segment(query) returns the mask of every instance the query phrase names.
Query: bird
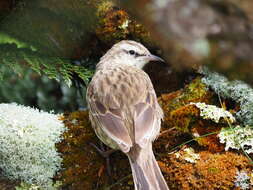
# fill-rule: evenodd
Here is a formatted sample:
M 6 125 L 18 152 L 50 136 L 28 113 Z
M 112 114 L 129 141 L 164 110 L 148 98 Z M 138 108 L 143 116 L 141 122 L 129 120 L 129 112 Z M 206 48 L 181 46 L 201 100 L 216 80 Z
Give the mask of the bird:
M 123 40 L 113 45 L 100 59 L 96 67 L 95 73 L 87 89 L 86 97 L 89 110 L 89 116 L 93 129 L 100 140 L 106 145 L 115 150 L 120 150 L 128 156 L 131 167 L 135 190 L 167 190 L 169 189 L 156 160 L 152 148 L 152 143 L 159 135 L 161 123 L 163 116 L 163 112 L 158 103 L 156 94 L 151 81 L 148 75 L 143 69 L 145 65 L 151 61 L 163 61 L 161 58 L 150 53 L 148 49 L 140 43 L 130 40 Z

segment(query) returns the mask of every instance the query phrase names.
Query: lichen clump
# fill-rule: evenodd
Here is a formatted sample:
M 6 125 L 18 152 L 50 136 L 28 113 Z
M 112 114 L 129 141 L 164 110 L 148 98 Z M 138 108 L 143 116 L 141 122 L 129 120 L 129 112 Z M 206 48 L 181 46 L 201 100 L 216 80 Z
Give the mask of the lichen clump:
M 223 128 L 219 134 L 218 136 L 220 140 L 221 143 L 225 143 L 225 150 L 233 149 L 240 150 L 238 149 L 243 149 L 247 154 L 253 153 L 253 128 L 248 126 L 242 127 L 238 125 L 235 127 L 227 128 Z
M 181 157 L 182 158 L 188 162 L 192 163 L 196 163 L 200 158 L 199 154 L 196 154 L 193 148 L 187 148 L 183 149 L 183 151 L 180 151 L 175 153 L 176 157 L 177 158 Z
M 40 186 L 39 186 L 32 184 L 27 184 L 23 182 L 21 182 L 20 185 L 15 187 L 15 190 L 40 190 Z
M 218 73 L 209 71 L 207 68 L 203 68 L 200 72 L 205 75 L 204 76 L 201 81 L 212 89 L 219 95 L 224 98 L 229 99 L 231 99 L 236 102 L 240 105 L 240 109 L 236 114 L 236 118 L 245 125 L 248 125 L 253 126 L 253 90 L 250 86 L 246 84 L 241 81 L 230 81 L 225 77 Z
M 228 122 L 233 123 L 235 122 L 235 119 L 231 113 L 222 108 L 218 108 L 217 106 L 211 105 L 206 105 L 208 104 L 197 102 L 199 103 L 191 103 L 191 105 L 195 105 L 196 107 L 200 109 L 200 116 L 205 119 L 210 119 L 218 124 L 221 118 L 226 119 L 227 119 Z
M 0 167 L 3 175 L 10 179 L 15 179 L 23 181 L 30 184 L 36 184 L 49 189 L 52 185 L 52 179 L 61 166 L 62 159 L 54 146 L 61 140 L 61 135 L 65 130 L 63 123 L 59 120 L 59 116 L 54 114 L 41 111 L 20 105 L 14 104 L 0 104 Z
M 238 170 L 235 182 L 235 186 L 241 188 L 239 189 L 245 190 L 250 189 L 251 184 L 250 183 L 250 178 L 248 174 L 246 173 L 248 172 L 242 171 L 239 172 Z

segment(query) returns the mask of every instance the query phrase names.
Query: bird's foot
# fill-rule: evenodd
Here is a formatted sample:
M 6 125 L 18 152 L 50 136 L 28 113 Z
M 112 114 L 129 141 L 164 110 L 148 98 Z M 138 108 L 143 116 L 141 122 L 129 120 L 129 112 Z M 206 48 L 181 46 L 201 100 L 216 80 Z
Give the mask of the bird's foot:
M 111 149 L 107 150 L 105 149 L 109 149 L 102 144 L 100 144 L 100 148 L 95 145 L 96 144 L 90 143 L 91 146 L 95 148 L 98 153 L 103 157 L 106 158 L 111 157 L 109 156 L 117 150 Z
M 117 150 L 111 149 L 110 149 L 101 142 L 100 144 L 100 148 L 95 145 L 96 144 L 90 143 L 91 146 L 95 148 L 98 153 L 103 157 L 105 158 L 106 162 L 106 167 L 108 176 L 110 177 L 112 176 L 111 169 L 110 159 L 110 155 L 116 151 Z

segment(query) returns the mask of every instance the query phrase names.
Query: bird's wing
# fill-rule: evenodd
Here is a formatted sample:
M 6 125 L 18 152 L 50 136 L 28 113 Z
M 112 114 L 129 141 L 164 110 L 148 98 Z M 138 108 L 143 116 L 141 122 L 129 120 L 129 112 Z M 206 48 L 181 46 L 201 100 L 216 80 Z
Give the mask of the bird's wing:
M 159 105 L 158 106 L 156 95 L 153 89 L 150 90 L 152 91 L 148 91 L 146 95 L 146 99 L 143 101 L 139 103 L 134 106 L 135 110 L 134 122 L 135 136 L 135 143 L 144 148 L 147 144 L 148 142 L 152 141 L 158 136 L 160 129 L 160 123 L 163 116 L 163 113 Z
M 113 74 L 109 72 L 97 72 L 93 78 L 93 79 L 89 85 L 87 91 L 87 102 L 90 109 L 89 111 L 91 120 L 93 124 L 93 128 L 94 128 L 98 136 L 104 143 L 113 148 L 119 148 L 124 152 L 128 152 L 132 146 L 133 143 L 130 137 L 129 132 L 125 125 L 125 121 L 124 120 L 119 98 L 118 99 L 119 95 L 117 91 L 113 91 L 112 86 L 117 83 Z
M 98 78 L 90 83 L 87 93 L 87 99 L 90 109 L 90 113 L 95 122 L 95 130 L 102 130 L 105 134 L 116 142 L 123 152 L 128 152 L 134 143 L 138 144 L 141 146 L 145 146 L 146 142 L 154 139 L 160 131 L 160 123 L 162 112 L 157 102 L 157 99 L 151 82 L 147 74 L 142 71 L 134 72 L 130 70 L 121 71 L 117 71 L 112 74 L 107 74 L 104 78 L 102 73 L 100 73 Z M 107 138 L 99 138 L 108 145 L 110 144 Z M 121 76 L 121 80 L 112 80 L 115 79 L 119 79 Z M 116 89 L 113 85 L 117 85 Z M 99 137 L 98 131 L 97 132 Z
M 93 101 L 92 99 L 89 103 L 90 108 L 90 112 L 91 118 L 95 119 L 95 125 L 94 127 L 98 135 L 103 142 L 108 145 L 112 147 L 115 147 L 115 145 L 110 143 L 116 143 L 119 148 L 124 152 L 128 152 L 132 146 L 132 141 L 129 135 L 128 131 L 125 126 L 124 121 L 122 118 L 121 111 L 120 109 L 114 109 L 106 108 L 99 100 Z M 101 132 L 98 131 L 103 131 L 101 135 Z M 111 138 L 113 141 L 109 140 Z

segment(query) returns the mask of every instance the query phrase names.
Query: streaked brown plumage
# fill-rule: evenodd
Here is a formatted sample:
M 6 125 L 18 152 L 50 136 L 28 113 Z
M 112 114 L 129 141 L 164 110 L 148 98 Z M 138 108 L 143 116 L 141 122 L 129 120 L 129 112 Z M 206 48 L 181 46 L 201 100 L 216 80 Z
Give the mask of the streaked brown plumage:
M 160 130 L 160 125 L 163 113 L 157 101 L 156 95 L 149 77 L 141 68 L 148 62 L 152 60 L 162 60 L 155 56 L 151 55 L 149 51 L 142 45 L 133 41 L 121 41 L 113 46 L 101 59 L 97 66 L 96 72 L 87 90 L 87 100 L 90 110 L 90 118 L 93 127 L 97 135 L 105 144 L 114 149 L 118 149 L 122 151 L 128 156 L 131 166 L 136 190 L 167 190 L 168 188 L 153 154 L 152 147 L 152 143 L 158 135 Z

